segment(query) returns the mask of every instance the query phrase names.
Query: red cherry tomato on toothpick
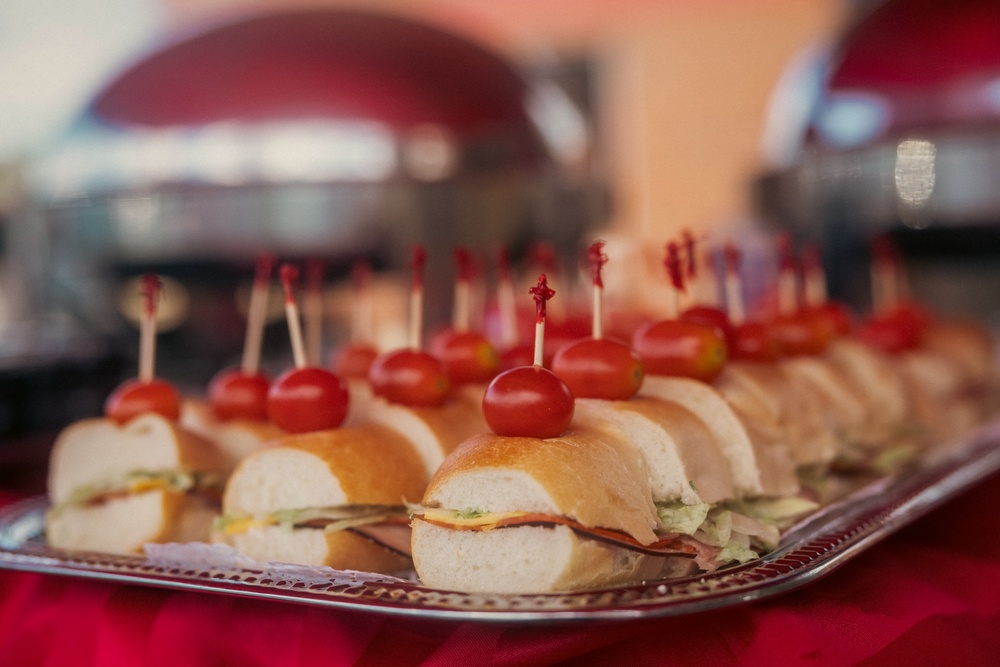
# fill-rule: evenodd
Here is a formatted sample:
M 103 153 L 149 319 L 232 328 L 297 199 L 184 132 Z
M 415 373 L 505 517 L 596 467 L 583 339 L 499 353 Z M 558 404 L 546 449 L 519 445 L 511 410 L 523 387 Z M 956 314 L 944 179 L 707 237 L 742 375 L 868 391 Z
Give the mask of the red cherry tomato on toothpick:
M 517 344 L 505 350 L 501 354 L 501 370 L 508 370 L 522 366 L 528 366 L 533 365 L 534 345 L 527 343 Z
M 299 315 L 294 296 L 294 284 L 298 277 L 298 270 L 293 265 L 283 265 L 280 274 L 285 294 L 285 306 L 296 367 L 282 374 L 269 389 L 267 401 L 268 416 L 279 428 L 292 433 L 301 433 L 336 428 L 342 423 L 346 416 L 349 404 L 349 394 L 345 382 L 337 375 L 327 370 L 307 364 L 299 322 Z
M 487 382 L 495 376 L 500 366 L 500 357 L 492 343 L 481 333 L 470 331 L 459 332 L 452 330 L 446 330 L 433 337 L 430 344 L 430 352 L 441 361 L 451 382 L 456 385 Z
M 391 402 L 414 406 L 439 406 L 447 401 L 451 393 L 451 384 L 441 360 L 421 349 L 423 289 L 423 270 L 427 255 L 422 246 L 416 246 L 413 250 L 411 261 L 413 277 L 411 292 L 411 307 L 409 347 L 380 355 L 370 367 L 369 378 L 373 393 Z
M 126 381 L 117 387 L 106 399 L 104 409 L 106 416 L 122 425 L 141 413 L 154 412 L 172 420 L 178 419 L 180 412 L 180 394 L 173 385 L 154 376 L 155 366 L 155 348 L 157 301 L 161 284 L 158 277 L 153 274 L 146 274 L 143 278 L 145 304 L 143 316 L 140 322 L 140 349 L 138 378 Z
M 565 383 L 553 373 L 539 366 L 524 366 L 500 373 L 488 386 L 482 404 L 484 417 L 491 430 L 498 435 L 512 437 L 550 438 L 559 436 L 570 426 L 575 408 L 573 395 Z
M 922 341 L 923 334 L 930 320 L 928 313 L 922 308 L 913 304 L 902 303 L 887 312 L 869 319 L 862 324 L 859 331 L 859 338 L 864 342 L 880 350 L 893 354 L 919 347 Z
M 832 301 L 828 301 L 818 305 L 807 305 L 802 308 L 802 312 L 808 315 L 825 319 L 828 323 L 829 328 L 833 331 L 834 335 L 849 335 L 853 332 L 854 326 L 854 319 L 849 309 L 842 304 Z
M 641 360 L 628 344 L 614 339 L 604 338 L 586 338 L 564 346 L 555 354 L 552 363 L 552 371 L 565 382 L 573 396 L 583 398 L 594 398 L 612 400 L 628 400 L 638 391 L 644 377 L 644 367 Z
M 487 382 L 493 378 L 499 369 L 500 361 L 497 351 L 485 335 L 470 329 L 471 291 L 471 282 L 474 276 L 476 267 L 472 256 L 467 249 L 459 247 L 455 251 L 456 274 L 452 327 L 439 332 L 432 338 L 429 348 L 431 353 L 441 360 L 452 383 L 456 385 Z
M 597 241 L 588 248 L 588 258 L 592 270 L 593 288 L 592 337 L 573 341 L 559 348 L 553 358 L 551 368 L 567 385 L 573 395 L 578 397 L 614 400 L 627 400 L 637 392 L 644 376 L 643 364 L 638 355 L 624 342 L 603 337 L 603 283 L 601 271 L 608 258 L 603 252 L 604 241 Z
M 703 305 L 697 305 L 684 310 L 678 316 L 679 320 L 713 327 L 717 329 L 724 340 L 728 343 L 732 335 L 733 327 L 728 316 L 723 310 L 709 306 Z
M 380 355 L 372 364 L 369 374 L 369 380 L 374 394 L 394 403 L 412 406 L 440 406 L 450 398 L 452 386 L 444 366 L 439 359 L 428 353 L 419 350 L 402 349 Z
M 721 372 L 728 356 L 726 343 L 715 327 L 678 320 L 666 320 L 641 326 L 634 337 L 633 347 L 643 362 L 647 374 L 686 377 L 710 382 Z
M 105 399 L 104 410 L 106 416 L 120 424 L 124 424 L 141 413 L 154 412 L 172 420 L 178 419 L 180 412 L 180 399 L 179 392 L 171 383 L 158 379 L 147 381 L 132 379 L 121 384 Z
M 830 319 L 820 312 L 803 309 L 788 315 L 779 315 L 770 324 L 772 332 L 778 342 L 783 354 L 792 356 L 821 354 L 827 347 L 832 340 L 835 334 L 834 324 Z
M 316 367 L 306 367 L 289 369 L 277 379 L 268 392 L 267 408 L 268 416 L 280 428 L 291 433 L 302 433 L 335 428 L 341 425 L 347 414 L 349 402 L 348 390 L 343 380 L 332 372 Z
M 266 252 L 258 257 L 248 311 L 242 363 L 239 368 L 224 369 L 213 377 L 209 384 L 208 391 L 209 402 L 217 418 L 222 420 L 241 419 L 253 421 L 267 421 L 267 396 L 270 386 L 270 379 L 258 371 L 263 328 L 266 313 L 270 276 L 274 259 Z
M 215 415 L 221 420 L 242 419 L 254 421 L 264 421 L 268 420 L 267 400 L 270 384 L 269 378 L 261 373 L 248 374 L 238 368 L 222 370 L 211 381 L 208 388 L 208 398 Z
M 335 352 L 332 361 L 332 366 L 335 372 L 345 378 L 360 379 L 367 379 L 372 364 L 378 356 L 378 351 L 374 346 L 364 343 L 346 344 Z
M 482 407 L 484 419 L 496 435 L 512 437 L 551 438 L 560 435 L 570 426 L 575 409 L 575 403 L 573 395 L 564 381 L 541 365 L 544 342 L 546 302 L 556 293 L 547 285 L 546 276 L 541 274 L 537 285 L 529 290 L 536 303 L 536 334 L 534 360 L 533 365 L 515 368 L 500 373 L 489 384 L 483 398 Z
M 770 325 L 762 322 L 750 321 L 734 327 L 728 348 L 728 355 L 730 359 L 744 361 L 769 362 L 777 361 L 781 356 L 781 348 L 778 340 L 774 337 Z

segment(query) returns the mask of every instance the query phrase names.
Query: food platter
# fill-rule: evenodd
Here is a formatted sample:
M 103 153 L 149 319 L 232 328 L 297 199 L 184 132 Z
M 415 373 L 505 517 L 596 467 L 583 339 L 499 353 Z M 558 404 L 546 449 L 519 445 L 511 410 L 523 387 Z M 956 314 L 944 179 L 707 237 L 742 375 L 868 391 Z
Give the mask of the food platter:
M 780 548 L 760 559 L 710 574 L 591 591 L 537 595 L 493 595 L 460 593 L 426 588 L 413 578 L 249 561 L 235 553 L 210 545 L 151 546 L 143 557 L 53 550 L 44 543 L 44 514 L 48 501 L 38 496 L 7 507 L 0 515 L 0 569 L 31 572 L 269 600 L 392 615 L 469 621 L 526 623 L 596 619 L 608 620 L 675 616 L 735 605 L 781 594 L 818 580 L 904 526 L 1000 469 L 1000 421 L 995 421 L 959 441 L 930 450 L 916 467 L 896 476 L 873 479 L 785 532 Z

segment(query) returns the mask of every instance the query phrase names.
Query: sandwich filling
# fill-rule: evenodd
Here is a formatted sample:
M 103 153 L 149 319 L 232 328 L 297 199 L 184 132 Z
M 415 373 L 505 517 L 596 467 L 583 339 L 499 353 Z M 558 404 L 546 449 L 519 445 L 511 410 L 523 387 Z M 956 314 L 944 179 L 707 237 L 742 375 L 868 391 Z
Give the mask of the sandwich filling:
M 645 545 L 625 531 L 588 526 L 568 517 L 525 511 L 493 512 L 472 508 L 458 510 L 417 506 L 410 506 L 413 521 L 421 521 L 449 530 L 486 531 L 528 526 L 567 526 L 579 536 L 612 544 L 616 546 L 649 555 L 693 558 L 700 569 L 709 572 L 729 563 L 753 560 L 776 547 L 780 538 L 780 525 L 787 523 L 790 517 L 800 515 L 816 507 L 815 503 L 797 498 L 757 503 L 743 503 L 737 509 L 706 504 L 686 505 L 679 502 L 663 502 L 655 504 L 661 525 L 656 532 L 656 541 Z
M 393 552 L 407 557 L 411 554 L 410 543 L 409 512 L 404 505 L 394 506 L 371 504 L 355 504 L 332 507 L 284 509 L 262 516 L 225 515 L 216 518 L 212 531 L 228 536 L 238 535 L 255 529 L 276 526 L 289 530 L 298 529 L 322 530 L 328 533 L 347 531 L 360 535 Z
M 120 477 L 104 483 L 86 485 L 76 488 L 65 501 L 51 510 L 55 515 L 64 507 L 79 505 L 98 505 L 116 498 L 122 498 L 151 491 L 167 491 L 177 493 L 197 495 L 216 505 L 220 503 L 225 480 L 221 474 L 209 472 L 196 472 L 178 469 L 161 471 L 133 470 Z

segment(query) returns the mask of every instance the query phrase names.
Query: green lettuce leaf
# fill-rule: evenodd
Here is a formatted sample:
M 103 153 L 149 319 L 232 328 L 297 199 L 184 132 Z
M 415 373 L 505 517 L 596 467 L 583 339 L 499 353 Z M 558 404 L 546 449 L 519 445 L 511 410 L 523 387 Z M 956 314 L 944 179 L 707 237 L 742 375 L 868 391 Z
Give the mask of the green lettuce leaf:
M 707 517 L 711 508 L 709 504 L 685 505 L 679 502 L 670 502 L 668 503 L 657 503 L 657 511 L 665 532 L 672 532 L 687 535 L 693 535 L 703 523 Z

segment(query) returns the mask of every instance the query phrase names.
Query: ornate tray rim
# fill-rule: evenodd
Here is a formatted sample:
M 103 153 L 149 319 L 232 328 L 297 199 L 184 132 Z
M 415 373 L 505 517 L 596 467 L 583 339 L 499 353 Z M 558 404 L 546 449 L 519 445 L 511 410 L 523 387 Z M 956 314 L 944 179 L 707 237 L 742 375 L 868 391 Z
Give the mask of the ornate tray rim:
M 130 584 L 231 595 L 399 616 L 465 621 L 520 623 L 589 620 L 614 620 L 675 616 L 711 610 L 775 596 L 804 586 L 827 575 L 881 540 L 1000 469 L 1000 423 L 999 419 L 948 447 L 943 447 L 905 475 L 878 479 L 823 509 L 788 531 L 778 549 L 756 561 L 710 574 L 644 584 L 570 593 L 527 595 L 484 595 L 430 589 L 412 580 L 360 572 L 258 563 L 190 565 L 151 558 L 53 550 L 41 542 L 47 500 L 43 497 L 30 498 L 0 510 L 0 569 L 59 575 Z

